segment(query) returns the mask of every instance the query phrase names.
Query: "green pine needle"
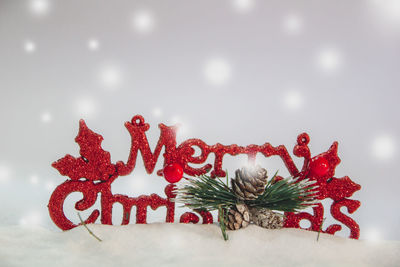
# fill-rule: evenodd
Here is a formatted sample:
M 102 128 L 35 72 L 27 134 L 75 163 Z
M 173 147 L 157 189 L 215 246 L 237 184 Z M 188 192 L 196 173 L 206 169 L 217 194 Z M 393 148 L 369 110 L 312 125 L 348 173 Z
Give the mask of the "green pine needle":
M 227 210 L 223 209 L 220 205 L 219 210 L 219 219 L 221 231 L 224 239 L 226 241 L 228 240 L 228 236 L 226 232 L 226 227 L 225 220 L 227 212 Z
M 266 185 L 264 193 L 254 200 L 239 200 L 230 187 L 218 178 L 214 179 L 206 175 L 199 176 L 195 179 L 190 179 L 183 187 L 176 189 L 177 195 L 176 202 L 182 203 L 187 207 L 194 209 L 202 208 L 211 211 L 215 210 L 226 209 L 238 203 L 244 203 L 250 207 L 265 208 L 278 211 L 289 212 L 294 212 L 312 206 L 315 202 L 315 196 L 317 192 L 317 186 L 312 182 L 307 179 L 300 181 L 296 178 L 291 177 L 272 183 L 277 173 Z

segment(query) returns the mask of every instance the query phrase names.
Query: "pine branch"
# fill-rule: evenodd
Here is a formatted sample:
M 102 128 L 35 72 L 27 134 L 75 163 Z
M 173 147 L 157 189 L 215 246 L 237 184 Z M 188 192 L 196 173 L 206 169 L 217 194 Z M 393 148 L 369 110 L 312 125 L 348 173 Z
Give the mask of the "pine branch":
M 232 190 L 225 184 L 219 179 L 214 179 L 207 175 L 203 175 L 189 181 L 189 182 L 182 187 L 177 189 L 178 197 L 174 200 L 177 202 L 182 203 L 186 206 L 193 209 L 202 208 L 206 209 L 210 211 L 214 210 L 218 210 L 220 207 L 225 208 L 236 204 L 236 197 Z
M 314 203 L 317 186 L 313 186 L 314 182 L 306 180 L 299 181 L 292 177 L 290 177 L 274 183 L 272 178 L 267 184 L 264 193 L 256 199 L 252 200 L 246 201 L 246 204 L 251 207 L 266 208 L 273 210 L 277 210 L 287 212 L 292 212 L 300 210 L 309 207 Z
M 250 207 L 263 208 L 267 208 L 273 210 L 288 212 L 294 212 L 312 206 L 315 202 L 316 191 L 317 187 L 313 185 L 315 183 L 306 179 L 301 181 L 292 177 L 287 178 L 274 183 L 274 176 L 266 185 L 264 193 L 254 200 L 240 200 L 234 193 L 231 188 L 219 179 L 214 179 L 207 175 L 203 175 L 189 181 L 181 187 L 177 189 L 177 197 L 175 201 L 183 204 L 187 207 L 194 209 L 203 208 L 210 211 L 225 208 L 225 209 L 238 203 L 244 203 Z

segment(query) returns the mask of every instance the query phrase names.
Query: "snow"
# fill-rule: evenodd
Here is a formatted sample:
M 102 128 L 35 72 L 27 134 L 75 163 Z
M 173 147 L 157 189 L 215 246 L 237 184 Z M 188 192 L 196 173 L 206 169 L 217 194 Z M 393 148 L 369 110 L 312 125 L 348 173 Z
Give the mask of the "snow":
M 354 240 L 323 234 L 316 241 L 317 233 L 296 229 L 267 230 L 254 225 L 237 231 L 229 231 L 229 241 L 224 241 L 218 225 L 206 225 L 154 223 L 145 225 L 112 226 L 100 225 L 89 225 L 90 229 L 104 241 L 100 242 L 93 238 L 82 226 L 65 232 L 56 232 L 41 228 L 31 228 L 19 226 L 0 226 L 0 266 L 86 266 L 208 266 L 346 266 L 400 266 L 400 241 L 391 241 L 371 242 Z

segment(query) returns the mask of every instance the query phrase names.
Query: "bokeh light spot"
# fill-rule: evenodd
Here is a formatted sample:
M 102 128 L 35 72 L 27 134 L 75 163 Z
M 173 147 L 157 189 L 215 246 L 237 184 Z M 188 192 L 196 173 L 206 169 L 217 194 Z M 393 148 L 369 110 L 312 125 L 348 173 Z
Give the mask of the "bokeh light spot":
M 41 116 L 41 121 L 44 123 L 48 123 L 52 121 L 52 116 L 50 112 L 46 111 L 42 113 Z
M 303 103 L 303 98 L 302 94 L 298 91 L 294 91 L 294 90 L 292 91 L 288 91 L 284 96 L 284 104 L 287 109 L 293 110 L 297 110 L 302 107 Z
M 30 183 L 35 185 L 39 183 L 39 179 L 37 175 L 32 175 L 29 179 Z
M 216 59 L 212 59 L 206 62 L 204 69 L 204 74 L 207 81 L 211 84 L 216 86 L 220 86 L 225 84 L 230 80 L 231 76 L 231 66 L 226 60 L 217 58 Z
M 343 59 L 341 54 L 340 51 L 334 48 L 325 48 L 320 51 L 317 55 L 317 63 L 319 68 L 324 71 L 329 73 L 337 71 L 342 65 L 342 63 Z
M 176 133 L 177 138 L 179 139 L 183 139 L 188 137 L 189 132 L 188 123 L 183 121 L 180 116 L 175 116 L 173 117 L 172 117 L 171 121 L 173 125 L 179 125 L 178 131 Z
M 31 54 L 35 52 L 36 50 L 36 44 L 32 41 L 28 40 L 24 42 L 23 47 L 24 51 L 29 54 Z
M 284 31 L 289 34 L 294 35 L 301 33 L 303 28 L 303 21 L 301 17 L 297 15 L 293 14 L 289 14 L 291 15 L 287 15 L 284 19 L 283 24 Z
M 29 6 L 32 13 L 36 15 L 43 15 L 47 14 L 50 8 L 50 2 L 47 0 L 31 0 Z
M 372 145 L 372 155 L 376 158 L 382 160 L 387 160 L 393 157 L 395 153 L 396 147 L 395 141 L 393 137 L 387 134 L 383 134 L 379 136 L 378 136 L 373 140 Z
M 363 234 L 364 238 L 369 241 L 373 242 L 377 242 L 377 241 L 381 240 L 381 233 L 375 228 L 369 228 L 371 229 L 366 229 L 364 233 Z
M 232 0 L 233 8 L 234 6 L 235 10 L 241 13 L 249 12 L 250 11 L 254 8 L 255 2 L 254 0 Z
M 106 88 L 112 90 L 117 88 L 121 85 L 122 81 L 122 74 L 120 68 L 116 66 L 104 66 L 100 71 L 99 76 L 101 84 Z
M 381 18 L 384 21 L 395 24 L 400 25 L 400 1 L 398 0 L 370 0 L 371 6 L 373 11 L 377 13 Z
M 83 118 L 92 118 L 96 111 L 96 105 L 93 99 L 89 97 L 80 97 L 80 98 L 76 100 L 76 107 L 77 115 Z
M 154 108 L 152 112 L 153 116 L 158 117 L 160 117 L 162 114 L 162 110 L 161 109 L 157 107 L 158 108 Z
M 133 16 L 132 22 L 135 30 L 140 33 L 149 33 L 153 31 L 155 26 L 155 20 L 153 15 L 150 11 L 144 10 L 140 10 L 142 11 L 137 11 Z
M 95 51 L 99 50 L 100 44 L 98 40 L 96 39 L 90 39 L 87 44 L 89 50 L 91 51 Z

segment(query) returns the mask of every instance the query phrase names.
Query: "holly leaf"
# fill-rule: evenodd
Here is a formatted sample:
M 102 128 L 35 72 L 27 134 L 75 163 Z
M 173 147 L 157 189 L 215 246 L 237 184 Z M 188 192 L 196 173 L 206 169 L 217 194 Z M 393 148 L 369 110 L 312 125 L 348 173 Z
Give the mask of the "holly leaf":
M 115 165 L 111 163 L 111 157 L 109 152 L 103 150 L 101 146 L 103 139 L 101 135 L 97 134 L 88 128 L 83 120 L 80 120 L 80 125 L 79 132 L 75 140 L 79 145 L 81 157 L 76 158 L 68 154 L 51 165 L 58 170 L 62 175 L 70 177 L 73 181 L 82 178 L 92 181 L 100 180 L 104 181 L 108 180 L 111 175 L 115 173 Z
M 352 197 L 353 193 L 361 189 L 360 185 L 354 182 L 347 176 L 346 176 L 342 178 L 331 178 L 331 180 L 328 180 L 326 187 L 327 195 L 327 197 L 331 198 L 335 201 L 338 201 L 342 199 Z

